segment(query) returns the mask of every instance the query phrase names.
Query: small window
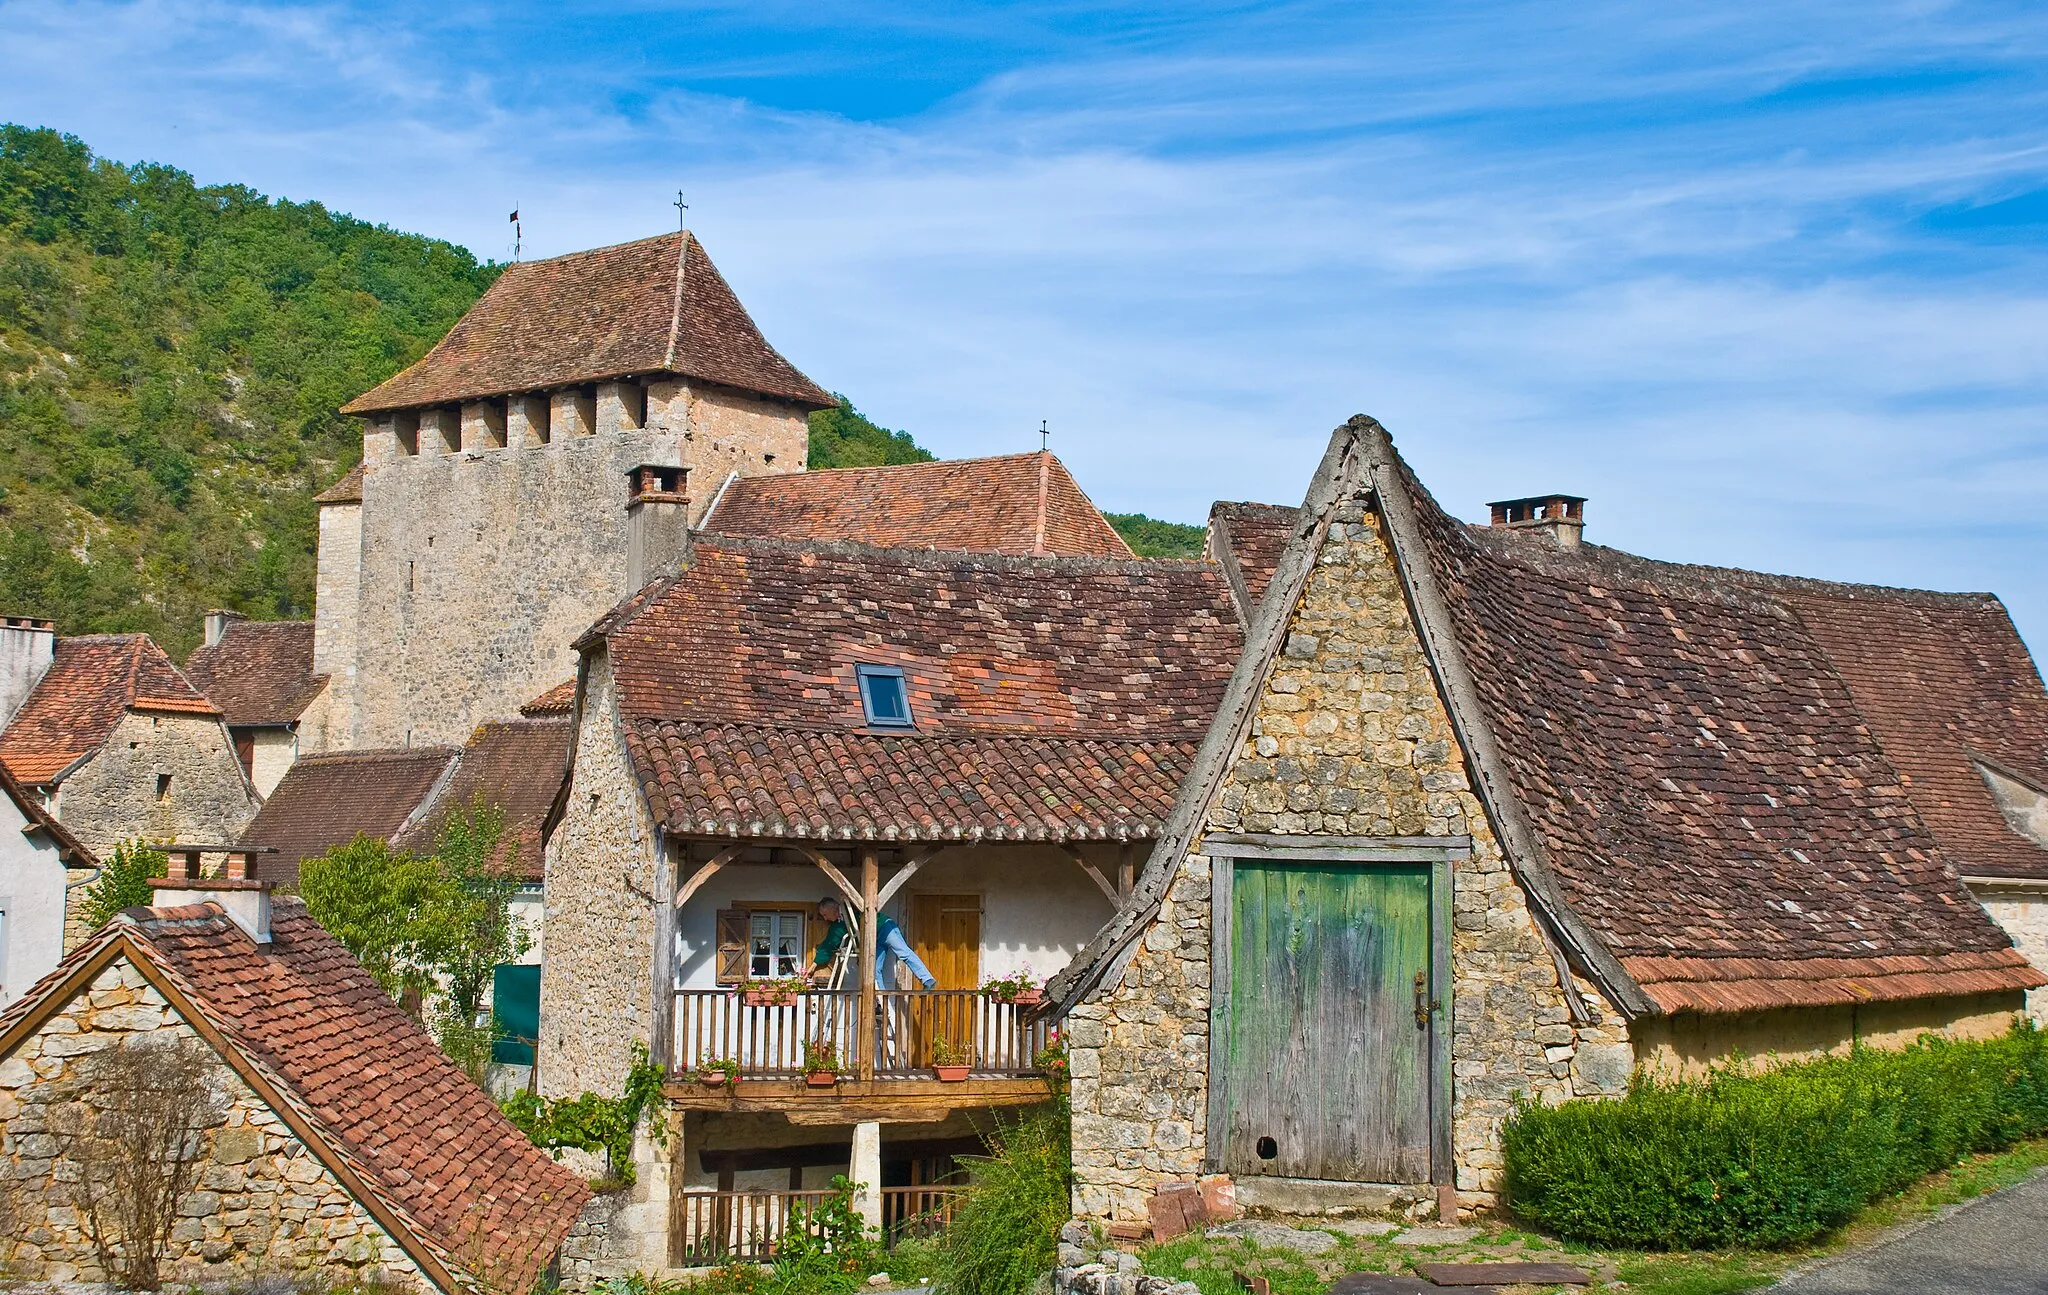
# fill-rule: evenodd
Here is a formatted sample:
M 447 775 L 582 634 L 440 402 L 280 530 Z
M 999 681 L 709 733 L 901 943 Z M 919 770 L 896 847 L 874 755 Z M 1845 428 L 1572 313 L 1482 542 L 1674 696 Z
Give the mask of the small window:
M 161 773 L 156 776 L 156 798 L 159 803 L 169 803 L 170 795 L 172 775 L 165 773 Z
M 748 976 L 754 979 L 788 979 L 802 974 L 806 942 L 806 915 L 802 910 L 774 911 L 755 910 L 749 913 L 749 943 Z
M 856 670 L 866 722 L 873 727 L 912 727 L 914 723 L 911 715 L 904 676 L 900 668 L 884 666 L 858 665 Z

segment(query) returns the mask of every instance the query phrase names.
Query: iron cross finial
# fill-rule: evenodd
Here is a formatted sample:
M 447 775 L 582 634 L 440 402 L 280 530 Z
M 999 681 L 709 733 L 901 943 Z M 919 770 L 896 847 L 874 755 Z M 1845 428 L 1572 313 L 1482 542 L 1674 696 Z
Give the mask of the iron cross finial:
M 683 192 L 679 189 L 673 205 L 677 207 L 679 212 L 679 230 L 687 229 L 687 217 L 688 205 L 684 200 Z

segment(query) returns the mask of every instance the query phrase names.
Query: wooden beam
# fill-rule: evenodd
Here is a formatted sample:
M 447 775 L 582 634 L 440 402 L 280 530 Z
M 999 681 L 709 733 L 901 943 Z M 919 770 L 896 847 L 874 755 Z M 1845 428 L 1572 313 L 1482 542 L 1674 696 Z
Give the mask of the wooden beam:
M 861 913 L 859 963 L 859 1022 L 856 1035 L 862 1042 L 858 1076 L 863 1081 L 872 1083 L 875 1073 L 875 1051 L 882 1033 L 877 1027 L 876 959 L 878 950 L 879 890 L 879 866 L 874 846 L 865 846 L 860 852 L 861 885 L 859 903 Z
M 1135 852 L 1135 844 L 1129 840 L 1120 845 L 1119 854 L 1117 891 L 1120 899 L 1129 896 L 1135 886 L 1136 873 Z
M 850 907 L 857 909 L 861 906 L 861 893 L 842 872 L 813 847 L 802 844 L 792 844 L 791 848 L 807 858 L 828 875 L 831 880 L 846 898 Z
M 1323 836 L 1311 834 L 1247 833 L 1212 833 L 1204 834 L 1202 842 L 1205 852 L 1209 846 L 1234 847 L 1257 847 L 1303 851 L 1313 849 L 1439 849 L 1447 851 L 1470 851 L 1473 842 L 1469 835 L 1378 836 Z M 1227 852 L 1244 857 L 1238 849 L 1232 847 Z
M 933 846 L 906 858 L 901 866 L 881 889 L 878 899 L 879 906 L 886 907 L 905 884 L 939 851 Z
M 718 853 L 695 872 L 677 893 L 673 901 L 673 909 L 680 910 L 705 882 L 739 856 L 743 850 L 742 846 L 734 845 Z
M 1113 906 L 1120 906 L 1122 899 L 1116 889 L 1099 870 L 1089 863 L 1075 847 L 1061 842 L 1057 848 L 1075 862 L 1078 867 L 1096 884 Z

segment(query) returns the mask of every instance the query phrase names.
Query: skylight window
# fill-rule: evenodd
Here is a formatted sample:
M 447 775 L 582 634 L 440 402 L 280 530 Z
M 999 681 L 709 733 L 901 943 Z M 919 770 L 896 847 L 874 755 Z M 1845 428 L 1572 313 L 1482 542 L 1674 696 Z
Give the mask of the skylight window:
M 887 666 L 857 665 L 856 672 L 866 723 L 872 727 L 907 728 L 915 726 L 911 715 L 904 675 L 900 668 Z

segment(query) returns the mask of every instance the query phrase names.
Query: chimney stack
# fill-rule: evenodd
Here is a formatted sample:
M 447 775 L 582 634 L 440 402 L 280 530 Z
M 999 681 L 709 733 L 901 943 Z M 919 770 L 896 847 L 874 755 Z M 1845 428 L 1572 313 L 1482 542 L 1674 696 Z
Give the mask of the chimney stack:
M 247 620 L 246 616 L 240 613 L 223 609 L 215 609 L 207 612 L 204 618 L 204 646 L 211 647 L 218 645 L 226 633 L 229 622 Z
M 53 662 L 55 635 L 53 621 L 24 617 L 0 617 L 0 729 L 5 727 Z
M 257 877 L 257 854 L 276 852 L 272 849 L 249 849 L 227 845 L 201 845 L 173 844 L 162 847 L 169 857 L 168 877 L 150 879 L 155 906 L 170 907 L 215 902 L 258 944 L 271 943 L 271 884 Z M 227 856 L 218 876 L 203 876 L 201 855 L 213 852 Z
M 1579 546 L 1584 526 L 1583 513 L 1585 498 L 1562 493 L 1491 502 L 1491 527 L 1498 529 L 1542 531 L 1560 549 L 1569 549 Z
M 689 547 L 689 497 L 682 493 L 688 469 L 663 465 L 642 465 L 629 472 L 628 533 L 628 594 L 634 593 L 687 558 Z

